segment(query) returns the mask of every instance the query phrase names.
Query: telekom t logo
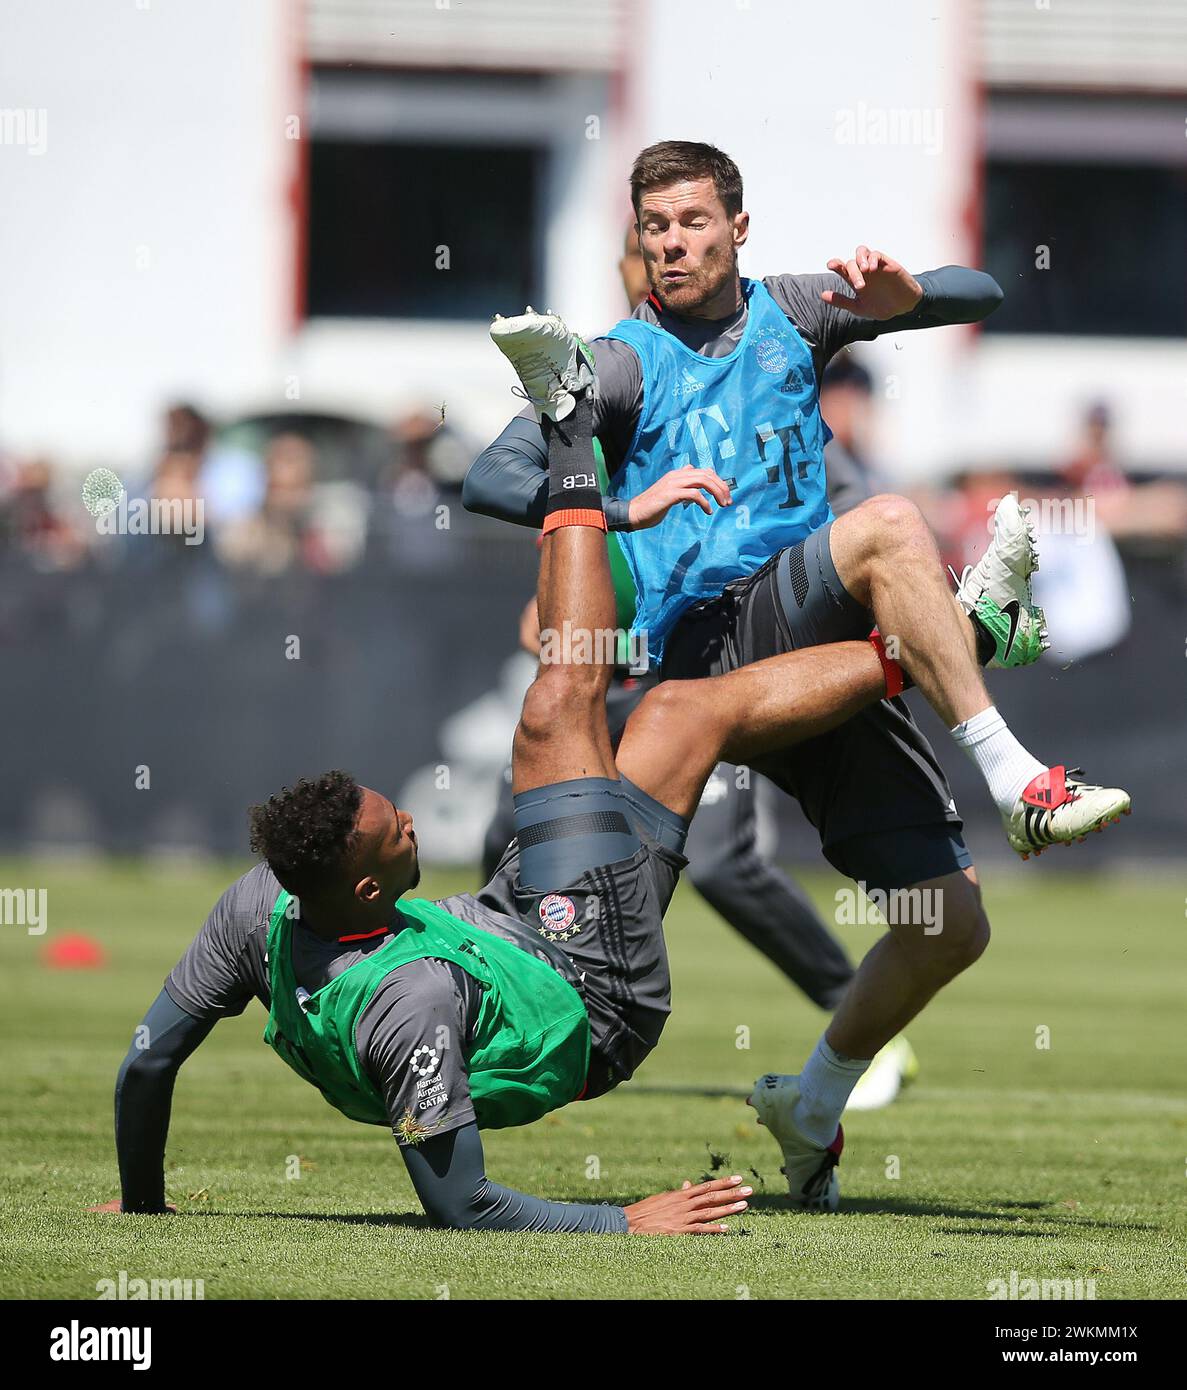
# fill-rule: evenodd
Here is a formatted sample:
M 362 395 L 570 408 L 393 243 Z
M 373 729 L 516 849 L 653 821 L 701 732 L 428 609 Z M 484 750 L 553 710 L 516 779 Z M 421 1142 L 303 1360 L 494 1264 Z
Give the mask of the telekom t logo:
M 726 462 L 734 458 L 736 451 L 733 441 L 728 437 L 720 440 L 717 445 L 715 460 L 713 443 L 709 439 L 703 417 L 707 417 L 719 426 L 723 434 L 729 436 L 730 428 L 719 406 L 713 405 L 689 410 L 678 420 L 669 420 L 666 426 L 669 448 L 675 452 L 683 423 L 687 427 L 695 447 L 697 466 L 707 469 L 713 469 L 716 461 Z M 674 465 L 681 468 L 690 462 L 688 452 L 675 454 Z

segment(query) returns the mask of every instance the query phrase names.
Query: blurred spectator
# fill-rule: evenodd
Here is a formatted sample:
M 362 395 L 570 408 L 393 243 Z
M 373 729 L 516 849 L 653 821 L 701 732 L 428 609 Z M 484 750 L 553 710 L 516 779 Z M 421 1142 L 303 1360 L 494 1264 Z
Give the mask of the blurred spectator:
M 399 517 L 414 518 L 427 516 L 438 503 L 441 493 L 431 467 L 430 454 L 434 435 L 441 426 L 440 412 L 435 416 L 427 410 L 417 410 L 396 421 L 391 431 L 397 448 L 397 460 L 393 467 L 390 496 L 393 508 Z
M 8 486 L 0 495 L 0 541 L 5 549 L 14 549 L 26 555 L 41 569 L 72 569 L 84 559 L 86 548 L 82 535 L 53 500 L 53 476 L 50 462 L 42 457 L 21 461 L 8 461 L 5 470 Z
M 1128 489 L 1128 483 L 1123 470 L 1117 461 L 1111 436 L 1112 414 L 1107 402 L 1097 401 L 1088 406 L 1083 418 L 1081 437 L 1070 456 L 1059 468 L 1060 475 L 1069 486 L 1079 492 L 1099 495 L 1106 491 Z
M 874 403 L 873 380 L 869 371 L 854 354 L 847 352 L 838 355 L 826 369 L 820 387 L 820 412 L 834 436 L 826 448 L 825 458 L 830 498 L 834 513 L 839 515 L 876 493 L 893 490 L 880 477 L 869 456 L 869 446 L 873 431 Z
M 1072 498 L 1091 498 L 1096 522 L 1116 539 L 1176 540 L 1187 536 L 1187 488 L 1178 481 L 1162 479 L 1147 483 L 1132 483 L 1114 445 L 1112 411 L 1106 402 L 1096 400 L 1085 411 L 1079 440 L 1068 458 L 1059 467 L 1058 474 Z
M 307 440 L 292 433 L 275 436 L 267 447 L 264 463 L 266 482 L 262 505 L 255 513 L 227 524 L 215 536 L 216 554 L 229 567 L 266 576 L 275 576 L 300 566 L 321 573 L 333 568 L 314 520 L 314 494 L 315 452 Z
M 175 454 L 187 455 L 195 461 L 194 494 L 203 498 L 206 520 L 214 528 L 250 515 L 260 508 L 264 491 L 264 469 L 255 455 L 244 449 L 213 442 L 210 421 L 190 403 L 175 403 L 166 410 L 164 421 L 163 459 Z
M 397 453 L 391 495 L 394 506 L 401 515 L 415 516 L 425 514 L 433 508 L 442 492 L 457 494 L 473 456 L 473 450 L 447 418 L 447 407 L 443 404 L 435 408 L 420 407 L 399 418 L 391 429 Z

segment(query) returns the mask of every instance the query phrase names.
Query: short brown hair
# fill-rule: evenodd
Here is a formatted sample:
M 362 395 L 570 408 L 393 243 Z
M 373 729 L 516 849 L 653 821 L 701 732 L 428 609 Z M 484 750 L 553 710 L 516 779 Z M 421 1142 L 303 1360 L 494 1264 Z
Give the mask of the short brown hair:
M 710 178 L 727 214 L 732 217 L 742 210 L 743 185 L 740 171 L 732 159 L 722 151 L 709 144 L 685 141 L 662 141 L 645 148 L 636 158 L 630 176 L 631 199 L 637 217 L 641 196 L 649 190 L 682 181 Z

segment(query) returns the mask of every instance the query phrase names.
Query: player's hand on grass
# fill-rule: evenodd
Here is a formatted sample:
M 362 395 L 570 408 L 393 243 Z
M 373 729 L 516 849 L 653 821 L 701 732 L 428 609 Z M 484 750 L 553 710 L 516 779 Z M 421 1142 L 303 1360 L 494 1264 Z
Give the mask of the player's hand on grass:
M 674 505 L 692 502 L 708 514 L 712 513 L 714 501 L 722 507 L 731 505 L 732 499 L 728 486 L 720 476 L 710 469 L 701 469 L 688 465 L 670 471 L 642 493 L 630 500 L 628 516 L 630 530 L 646 529 L 659 524 Z
M 741 1185 L 744 1178 L 736 1176 L 703 1182 L 694 1186 L 686 1180 L 679 1190 L 659 1194 L 625 1207 L 629 1233 L 652 1234 L 722 1234 L 729 1228 L 721 1223 L 722 1217 L 744 1211 L 748 1205 L 744 1198 L 752 1194 L 753 1188 Z
M 118 1214 L 122 1213 L 122 1204 L 120 1199 L 115 1199 L 104 1204 L 88 1207 L 87 1211 L 93 1213 L 113 1213 Z M 147 1214 L 176 1214 L 177 1208 L 169 1203 L 157 1213 L 144 1213 Z
M 860 317 L 882 321 L 907 313 L 914 309 L 922 297 L 922 287 L 906 269 L 880 251 L 863 246 L 857 246 L 854 258 L 846 261 L 834 258 L 827 262 L 827 268 L 842 277 L 853 294 L 829 289 L 821 292 L 821 298 L 831 306 L 844 309 Z

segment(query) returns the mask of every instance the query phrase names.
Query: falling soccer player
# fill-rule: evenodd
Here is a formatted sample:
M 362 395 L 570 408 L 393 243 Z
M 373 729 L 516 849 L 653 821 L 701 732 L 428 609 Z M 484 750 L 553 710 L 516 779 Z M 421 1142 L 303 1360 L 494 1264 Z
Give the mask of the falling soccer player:
M 682 1187 L 622 1206 L 547 1201 L 500 1186 L 486 1177 L 480 1130 L 526 1124 L 571 1101 L 602 1095 L 631 1075 L 657 1043 L 669 1011 L 670 984 L 661 920 L 680 874 L 686 829 L 709 776 L 721 759 L 746 764 L 769 750 L 821 733 L 886 694 L 884 663 L 868 640 L 793 653 L 709 680 L 661 683 L 634 710 L 614 757 L 607 726 L 606 695 L 614 654 L 615 603 L 593 455 L 591 401 L 579 391 L 565 424 L 551 429 L 549 493 L 538 584 L 540 626 L 596 639 L 559 645 L 560 659 L 542 664 L 525 700 L 513 748 L 516 839 L 483 891 L 431 902 L 408 896 L 420 880 L 413 816 L 339 770 L 299 782 L 251 810 L 251 844 L 264 860 L 225 891 L 141 1023 L 117 1079 L 115 1115 L 122 1197 L 98 1211 L 166 1212 L 163 1169 L 174 1083 L 180 1066 L 222 1018 L 240 1014 L 254 995 L 268 1010 L 265 1042 L 350 1119 L 390 1127 L 427 1214 L 442 1226 L 505 1230 L 715 1234 L 744 1207 L 751 1190 L 738 1176 Z M 814 1166 L 835 1164 L 840 1137 Z

